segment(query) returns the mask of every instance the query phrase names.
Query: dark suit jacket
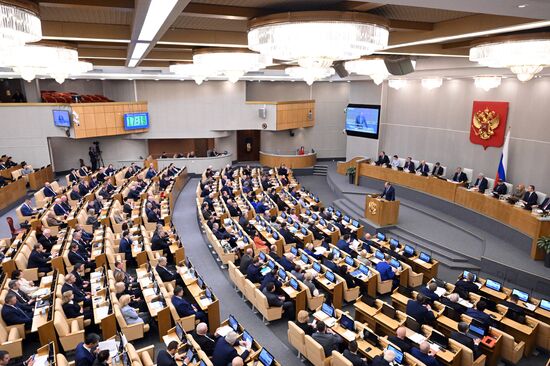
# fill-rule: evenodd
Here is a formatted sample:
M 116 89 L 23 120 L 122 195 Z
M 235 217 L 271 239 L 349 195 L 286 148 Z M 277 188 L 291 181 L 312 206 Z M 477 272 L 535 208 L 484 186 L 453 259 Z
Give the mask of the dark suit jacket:
M 245 254 L 241 257 L 240 264 L 239 268 L 241 272 L 241 273 L 246 274 L 247 272 L 248 267 L 252 262 L 252 257 L 246 254 Z
M 439 301 L 439 296 L 434 292 L 429 289 L 425 286 L 422 286 L 419 290 L 420 294 L 421 293 L 433 301 Z
M 174 358 L 165 350 L 160 350 L 157 355 L 157 359 L 156 362 L 157 366 L 177 366 L 177 364 Z
M 425 324 L 431 324 L 435 321 L 435 317 L 432 312 L 415 300 L 410 299 L 407 303 L 406 310 L 407 315 L 413 317 L 416 321 L 422 325 Z
M 353 366 L 366 366 L 368 365 L 367 361 L 362 359 L 358 354 L 354 354 L 350 352 L 347 348 L 343 353 L 343 356 L 351 362 Z
M 123 238 L 120 240 L 119 247 L 119 253 L 125 253 L 125 259 L 128 261 L 132 260 L 132 256 L 131 245 L 130 239 Z
M 477 293 L 479 292 L 479 288 L 472 282 L 471 282 L 464 280 L 460 280 L 455 283 L 455 292 L 456 292 L 463 298 L 467 298 L 470 292 Z
M 443 175 L 444 170 L 442 166 L 436 167 L 435 164 L 432 170 L 432 175 L 436 176 L 440 176 Z
M 205 352 L 207 356 L 212 356 L 214 351 L 215 343 L 215 339 L 213 335 L 209 334 L 203 335 L 199 335 L 195 332 L 192 333 L 193 338 L 199 345 L 201 349 Z
M 546 197 L 540 205 L 539 208 L 543 210 L 550 210 L 550 197 Z
M 84 348 L 84 344 L 83 343 L 79 343 L 76 348 L 75 351 L 75 366 L 92 366 L 96 358 L 96 356 L 88 351 L 88 350 Z
M 66 317 L 67 318 L 76 318 L 82 315 L 81 311 L 81 307 L 76 303 L 73 300 L 73 303 L 66 303 L 62 305 L 63 310 Z
M 174 296 L 172 298 L 172 303 L 176 309 L 180 317 L 186 317 L 192 315 L 196 313 L 192 305 L 185 299 L 180 297 Z
M 83 253 L 79 253 L 71 251 L 68 254 L 68 258 L 71 264 L 74 265 L 78 263 L 86 263 L 89 261 L 88 260 L 87 256 L 83 255 Z
M 376 165 L 381 165 L 386 164 L 386 165 L 390 164 L 389 156 L 385 155 L 383 157 L 379 156 L 377 162 L 376 160 Z
M 465 312 L 467 308 L 458 303 L 455 303 L 453 302 L 449 299 L 445 297 L 442 297 L 440 301 L 443 305 L 447 306 L 453 309 L 460 314 L 466 313 Z
M 80 193 L 75 191 L 71 191 L 70 196 L 71 199 L 75 201 L 79 201 L 81 198 L 81 197 Z
M 482 178 L 481 181 L 478 177 L 475 182 L 474 186 L 478 187 L 480 193 L 484 193 L 488 186 L 488 182 L 486 178 Z
M 255 283 L 260 283 L 262 279 L 261 271 L 260 273 L 261 268 L 252 264 L 250 264 L 247 269 L 246 277 L 252 282 Z
M 26 312 L 21 308 L 19 304 L 14 305 L 16 308 L 8 305 L 4 305 L 1 312 L 2 318 L 6 324 L 6 325 L 11 326 L 9 325 L 24 324 L 28 325 L 32 324 L 32 317 Z
M 484 323 L 486 325 L 492 325 L 493 322 L 491 317 L 487 314 L 486 313 L 473 308 L 470 308 L 466 310 L 465 314 Z
M 429 172 L 429 166 L 426 164 L 422 165 L 420 164 L 416 169 L 416 171 L 419 171 L 422 175 L 427 176 Z
M 422 353 L 418 348 L 413 348 L 411 352 L 412 355 L 427 366 L 438 366 L 440 365 L 436 358 L 427 354 Z
M 176 272 L 173 272 L 169 270 L 158 265 L 157 264 L 156 270 L 163 282 L 169 282 L 175 280 L 176 280 L 177 276 L 176 277 Z
M 507 188 L 505 184 L 500 184 L 496 186 L 493 191 L 499 195 L 505 195 L 507 192 Z
M 338 350 L 338 345 L 342 343 L 342 339 L 339 335 L 335 334 L 321 333 L 317 332 L 312 335 L 313 339 L 322 346 L 326 357 L 330 356 L 333 350 Z
M 460 175 L 458 173 L 454 173 L 452 180 L 456 182 L 467 182 L 468 179 L 466 174 L 463 172 L 461 172 Z
M 413 161 L 409 161 L 411 162 L 405 162 L 404 166 L 404 170 L 410 172 L 410 173 L 414 173 L 415 171 L 415 165 Z
M 42 253 L 36 252 L 38 251 L 32 250 L 28 260 L 28 268 L 38 268 L 40 272 L 44 271 L 48 272 L 51 270 L 51 266 L 46 256 Z
M 385 188 L 381 195 L 381 198 L 384 198 L 389 201 L 395 201 L 395 191 L 394 187 L 390 185 L 389 187 Z
M 537 192 L 526 192 L 523 198 L 523 201 L 525 201 L 527 207 L 530 207 L 537 204 L 538 196 L 536 193 Z
M 52 207 L 54 208 L 54 212 L 57 216 L 61 216 L 67 214 L 69 214 L 68 213 L 64 207 L 63 208 L 61 204 L 56 204 Z
M 471 338 L 467 335 L 456 331 L 452 331 L 451 334 L 450 338 L 458 342 L 471 349 L 474 355 L 474 359 L 478 359 L 476 358 L 479 357 L 480 353 L 478 348 L 474 343 L 473 339 Z
M 392 335 L 388 339 L 389 341 L 398 347 L 404 352 L 410 353 L 411 347 L 411 345 L 407 338 L 404 340 Z
M 223 337 L 218 337 L 214 348 L 212 362 L 214 366 L 226 366 L 230 365 L 232 361 L 235 357 L 239 356 L 237 352 L 232 345 L 228 344 Z M 250 352 L 246 351 L 241 356 L 243 360 L 247 358 L 249 353 Z
M 372 361 L 371 366 L 389 366 L 390 364 L 386 361 L 384 360 L 383 355 L 379 355 L 375 357 L 374 357 Z
M 78 303 L 82 301 L 85 301 L 85 297 L 86 297 L 85 293 L 83 292 L 77 287 L 73 285 L 72 286 L 67 283 L 64 283 L 62 287 L 62 293 L 66 292 L 67 291 L 72 291 L 74 296 L 73 302 L 74 301 Z

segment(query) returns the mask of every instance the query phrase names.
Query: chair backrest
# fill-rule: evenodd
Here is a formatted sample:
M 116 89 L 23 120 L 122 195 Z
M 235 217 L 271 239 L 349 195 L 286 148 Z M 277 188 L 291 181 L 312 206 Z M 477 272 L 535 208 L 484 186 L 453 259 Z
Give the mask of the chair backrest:
M 316 366 L 320 366 L 324 365 L 325 357 L 324 351 L 323 347 L 310 336 L 305 334 L 305 339 L 306 357 L 312 364 Z
M 331 366 L 353 366 L 352 362 L 350 361 L 346 358 L 340 353 L 336 351 L 333 351 L 332 353 Z
M 69 366 L 69 363 L 65 356 L 61 353 L 57 353 L 56 358 L 56 365 L 59 366 Z
M 474 361 L 474 358 L 473 353 L 471 349 L 458 342 L 454 341 L 453 339 L 449 339 L 449 344 L 454 346 L 454 348 L 456 348 L 460 347 L 462 351 L 461 362 L 461 366 L 469 366 L 473 365 Z
M 54 325 L 57 332 L 60 337 L 64 337 L 70 334 L 70 329 L 69 324 L 65 315 L 63 311 L 55 310 L 54 311 Z
M 494 188 L 495 180 L 496 179 L 488 178 L 486 177 L 486 178 L 488 182 L 488 187 L 486 191 L 486 194 L 490 194 L 490 191 L 491 193 L 493 186 Z
M 305 332 L 292 321 L 288 321 L 288 329 L 287 334 L 289 343 L 300 352 L 303 352 L 305 349 Z
M 506 182 L 504 183 L 507 188 L 507 194 L 511 194 L 513 190 L 513 184 Z
M 469 168 L 463 168 L 463 172 L 465 173 L 467 177 L 469 182 L 473 181 L 472 180 L 473 174 L 473 169 Z
M 548 195 L 544 193 L 539 191 L 536 191 L 537 197 L 537 203 L 540 204 L 542 203 L 547 196 Z

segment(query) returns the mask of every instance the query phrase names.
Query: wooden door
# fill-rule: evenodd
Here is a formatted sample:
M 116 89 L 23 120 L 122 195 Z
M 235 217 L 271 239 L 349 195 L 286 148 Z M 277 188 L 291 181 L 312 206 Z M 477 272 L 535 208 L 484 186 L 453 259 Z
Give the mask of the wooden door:
M 259 161 L 260 144 L 261 140 L 260 130 L 238 130 L 237 133 L 237 159 L 240 161 Z

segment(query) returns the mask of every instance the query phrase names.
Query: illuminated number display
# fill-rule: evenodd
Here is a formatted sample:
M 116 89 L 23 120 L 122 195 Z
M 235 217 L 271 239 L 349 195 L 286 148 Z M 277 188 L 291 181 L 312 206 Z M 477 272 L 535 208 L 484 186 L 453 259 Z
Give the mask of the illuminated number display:
M 124 129 L 127 130 L 145 129 L 149 128 L 149 115 L 146 111 L 142 113 L 134 113 L 124 114 Z

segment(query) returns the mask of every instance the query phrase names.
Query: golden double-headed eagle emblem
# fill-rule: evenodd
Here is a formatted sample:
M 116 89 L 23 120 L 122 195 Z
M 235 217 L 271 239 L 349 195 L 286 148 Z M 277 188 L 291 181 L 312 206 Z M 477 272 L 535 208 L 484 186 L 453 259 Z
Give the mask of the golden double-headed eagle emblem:
M 376 215 L 377 213 L 377 205 L 376 203 L 371 201 L 370 203 L 369 201 L 368 207 L 369 213 L 372 215 Z
M 480 110 L 475 113 L 473 118 L 472 125 L 475 135 L 480 137 L 481 139 L 486 140 L 490 139 L 494 134 L 494 130 L 497 129 L 500 123 L 500 118 L 498 114 L 494 111 L 492 111 L 487 108 L 483 109 L 485 110 Z

